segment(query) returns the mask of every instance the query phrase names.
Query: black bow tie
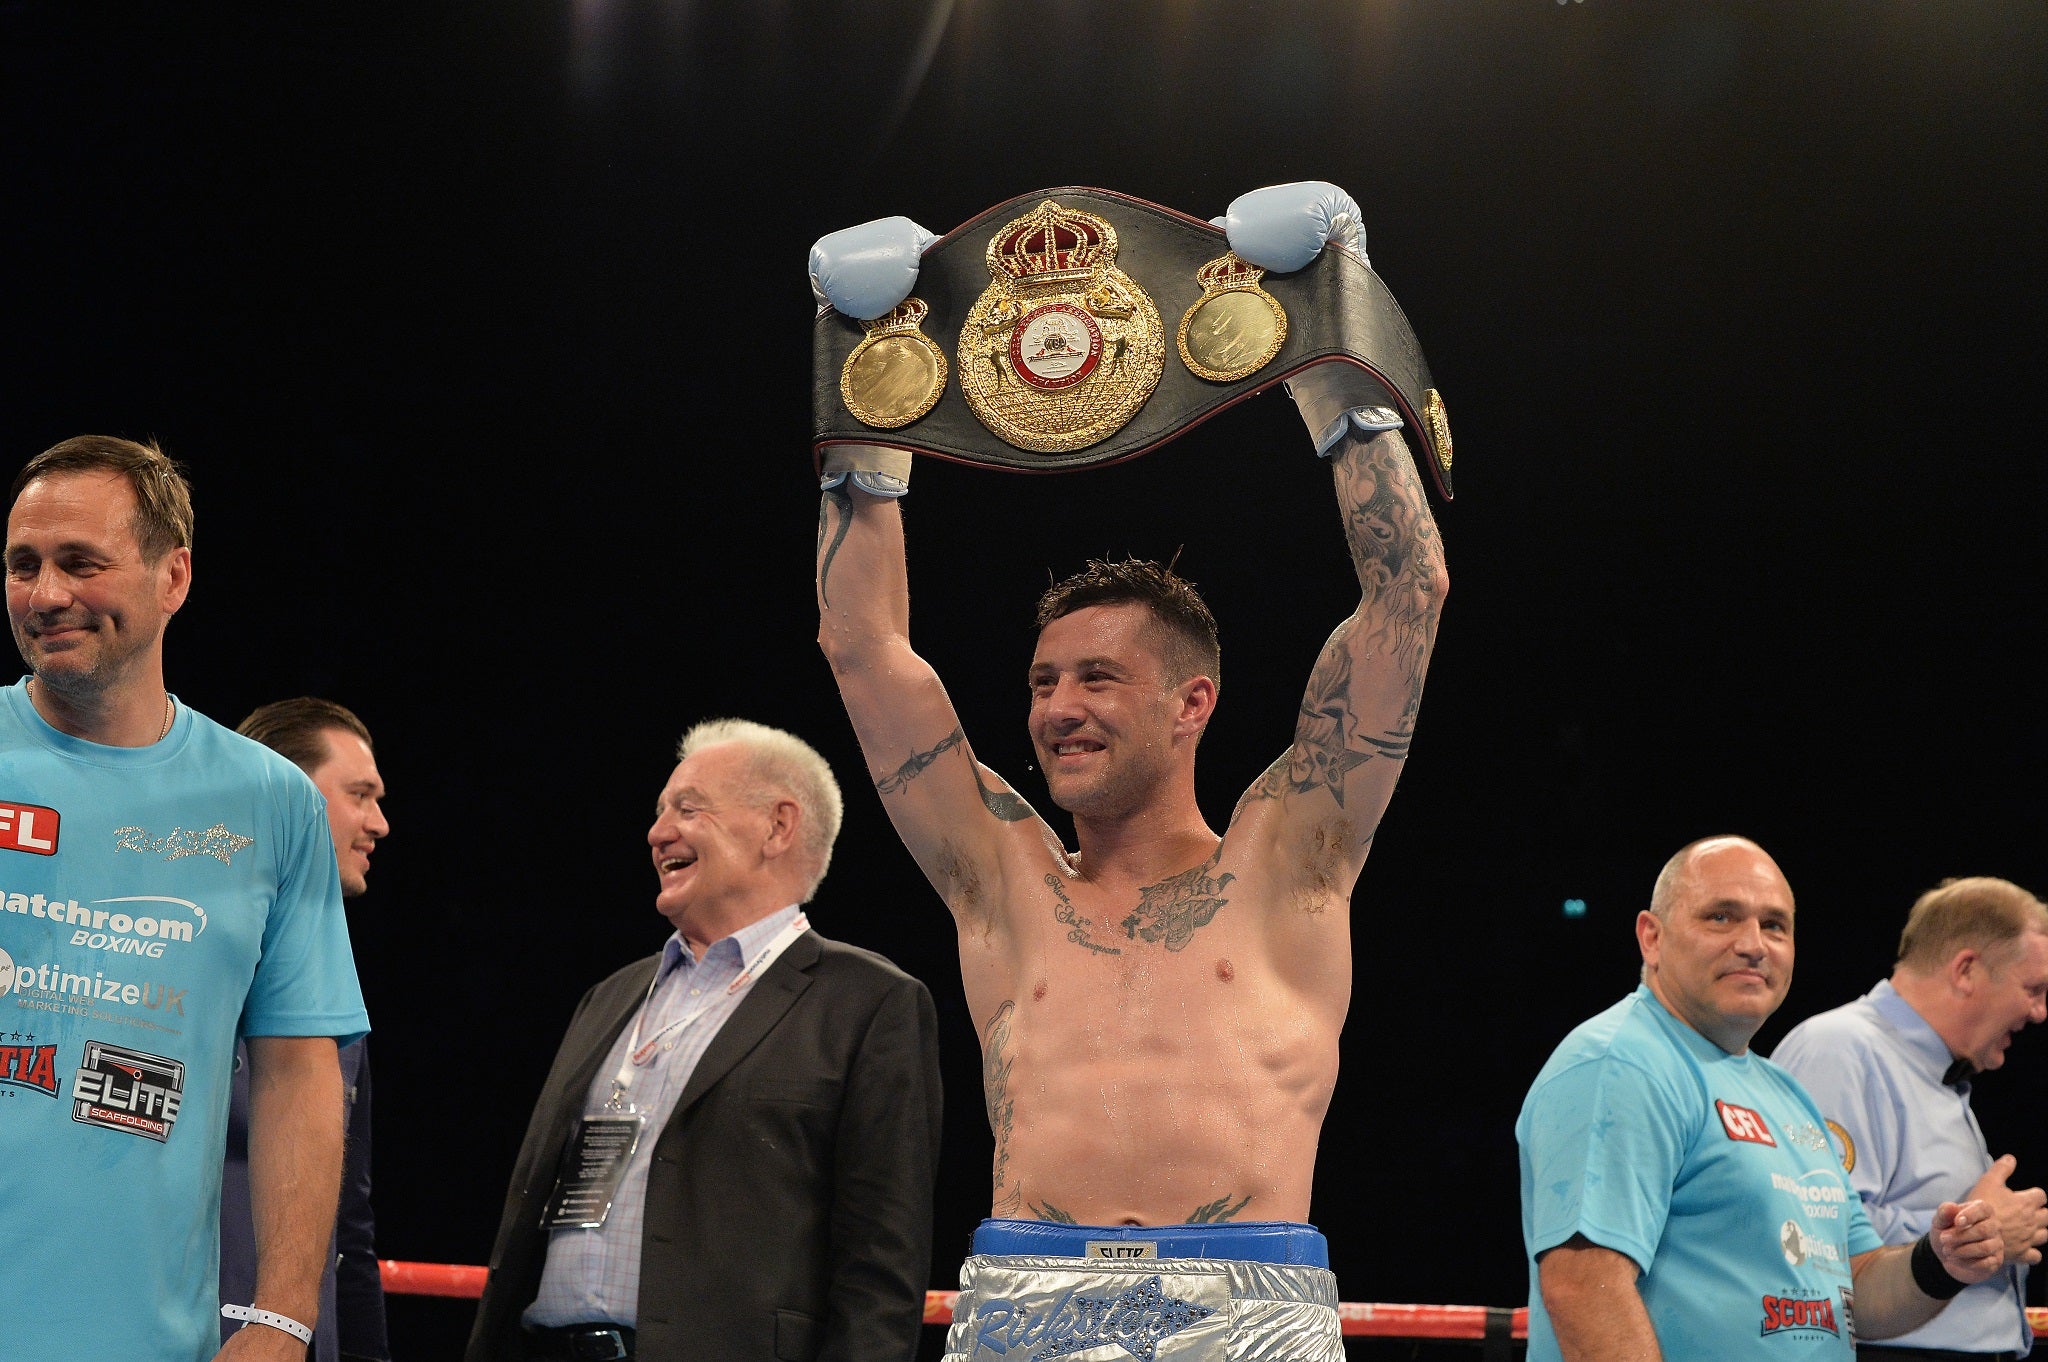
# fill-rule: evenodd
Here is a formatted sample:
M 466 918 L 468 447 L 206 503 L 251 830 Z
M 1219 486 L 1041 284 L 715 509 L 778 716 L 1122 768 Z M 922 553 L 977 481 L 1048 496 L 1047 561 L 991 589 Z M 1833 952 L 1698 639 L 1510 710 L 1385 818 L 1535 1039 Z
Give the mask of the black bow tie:
M 1968 1058 L 1956 1058 L 1943 1075 L 1943 1083 L 1948 1086 L 1960 1089 L 1967 1086 L 1976 1071 Z

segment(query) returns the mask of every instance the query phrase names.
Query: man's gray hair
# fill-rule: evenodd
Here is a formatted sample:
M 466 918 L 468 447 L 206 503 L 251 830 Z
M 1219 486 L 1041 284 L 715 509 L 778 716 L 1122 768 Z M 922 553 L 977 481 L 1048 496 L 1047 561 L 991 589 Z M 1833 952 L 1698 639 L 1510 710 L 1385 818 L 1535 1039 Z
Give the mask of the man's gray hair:
M 825 876 L 843 818 L 844 802 L 840 788 L 826 760 L 807 743 L 789 732 L 743 719 L 725 718 L 702 721 L 685 732 L 676 751 L 680 761 L 701 750 L 730 743 L 741 747 L 747 756 L 742 797 L 755 807 L 763 807 L 785 797 L 795 800 L 801 811 L 798 852 L 809 875 L 800 900 L 808 903 Z

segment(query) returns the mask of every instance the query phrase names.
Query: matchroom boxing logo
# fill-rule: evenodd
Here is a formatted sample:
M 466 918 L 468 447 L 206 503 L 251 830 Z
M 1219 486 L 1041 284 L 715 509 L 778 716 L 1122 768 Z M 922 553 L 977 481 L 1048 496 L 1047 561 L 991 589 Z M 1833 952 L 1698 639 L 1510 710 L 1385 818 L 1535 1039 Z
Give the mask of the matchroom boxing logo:
M 189 943 L 205 931 L 208 919 L 204 909 L 188 900 L 166 896 L 138 895 L 96 900 L 87 905 L 39 892 L 25 893 L 0 887 L 0 909 L 80 929 L 71 933 L 69 944 L 105 952 L 162 958 L 167 942 Z M 175 915 L 152 905 L 168 905 Z

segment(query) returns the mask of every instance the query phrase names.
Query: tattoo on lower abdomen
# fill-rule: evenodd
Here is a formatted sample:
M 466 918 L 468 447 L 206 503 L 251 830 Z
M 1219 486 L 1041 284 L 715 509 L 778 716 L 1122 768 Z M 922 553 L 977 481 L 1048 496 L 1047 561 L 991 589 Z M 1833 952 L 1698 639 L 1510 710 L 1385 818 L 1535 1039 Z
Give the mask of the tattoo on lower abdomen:
M 1211 875 L 1221 856 L 1221 846 L 1204 864 L 1140 889 L 1140 902 L 1120 924 L 1129 938 L 1163 943 L 1168 950 L 1179 951 L 1188 944 L 1196 930 L 1207 924 L 1228 901 L 1223 892 L 1236 877 L 1228 873 L 1216 878 Z
M 879 794 L 886 795 L 902 790 L 944 753 L 964 741 L 963 729 L 957 727 L 931 748 L 914 754 L 895 771 L 877 783 L 876 788 Z
M 1122 953 L 1119 948 L 1098 943 L 1090 938 L 1087 929 L 1091 924 L 1091 919 L 1080 916 L 1064 890 L 1063 882 L 1057 874 L 1047 873 L 1044 880 L 1059 902 L 1053 911 L 1056 920 L 1068 926 L 1067 940 L 1094 952 L 1113 955 Z
M 1009 1160 L 1008 1144 L 1014 1117 L 1014 1100 L 1009 1093 L 1009 1076 L 1013 1059 L 1007 1052 L 1010 1039 L 1014 1000 L 1007 1000 L 1002 1003 L 990 1024 L 984 1047 L 984 1083 L 986 1108 L 995 1143 L 993 1185 L 999 1201 L 1006 1184 L 1007 1164 Z
M 1231 1205 L 1232 1194 L 1226 1194 L 1216 1200 L 1197 1208 L 1187 1219 L 1186 1223 L 1219 1223 L 1231 1221 L 1248 1203 L 1251 1198 L 1249 1194 Z
M 1049 1202 L 1028 1204 L 1028 1208 L 1037 1219 L 1050 1222 L 1066 1224 L 1077 1224 L 1073 1216 Z

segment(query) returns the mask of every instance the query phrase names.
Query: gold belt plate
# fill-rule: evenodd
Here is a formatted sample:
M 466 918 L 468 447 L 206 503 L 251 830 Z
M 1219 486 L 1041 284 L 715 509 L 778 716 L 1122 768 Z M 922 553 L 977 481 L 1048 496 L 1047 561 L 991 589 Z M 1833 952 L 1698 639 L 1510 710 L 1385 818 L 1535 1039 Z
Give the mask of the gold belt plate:
M 978 420 L 1006 444 L 1037 452 L 1068 452 L 1089 446 L 1117 432 L 1144 406 L 1164 370 L 1164 334 L 1157 308 L 1142 287 L 1114 265 L 1118 239 L 1113 225 L 1099 216 L 1065 208 L 1050 198 L 993 234 L 984 254 L 992 279 L 963 322 L 956 358 L 963 394 Z
M 867 334 L 848 356 L 842 368 L 840 391 L 848 409 L 859 421 L 874 428 L 891 429 L 906 425 L 928 413 L 943 394 L 948 365 L 940 347 L 918 329 L 930 308 L 914 295 L 880 318 L 861 323 Z
M 1204 292 L 1182 317 L 1177 333 L 1177 348 L 1184 364 L 1197 376 L 1215 382 L 1234 382 L 1249 376 L 1271 362 L 1285 343 L 1288 327 L 1287 315 L 1278 300 L 1257 285 L 1265 270 L 1228 253 L 1203 265 L 1196 273 Z

